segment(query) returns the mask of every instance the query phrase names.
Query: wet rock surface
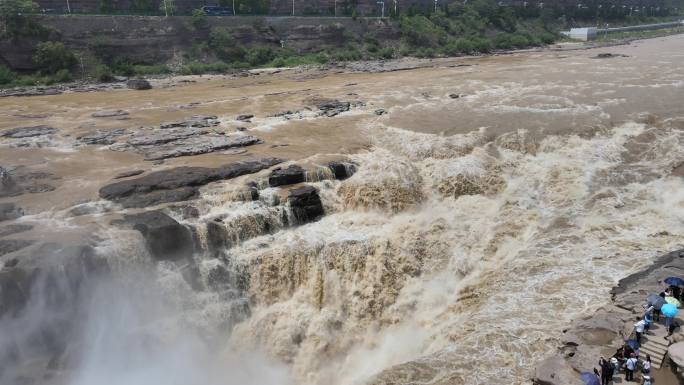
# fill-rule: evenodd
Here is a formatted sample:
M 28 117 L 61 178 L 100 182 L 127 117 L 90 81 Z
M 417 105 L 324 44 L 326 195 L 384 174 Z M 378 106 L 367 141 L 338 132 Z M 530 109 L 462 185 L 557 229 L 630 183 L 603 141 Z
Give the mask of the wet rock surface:
M 0 197 L 9 197 L 18 195 L 22 194 L 23 190 L 16 182 L 10 174 L 8 170 L 0 166 Z
M 78 140 L 84 144 L 93 145 L 99 144 L 100 145 L 107 145 L 115 143 L 117 138 L 127 133 L 126 129 L 116 129 L 114 130 L 100 130 L 88 133 L 82 135 L 77 137 Z
M 101 111 L 91 114 L 91 116 L 97 118 L 113 117 L 117 117 L 126 116 L 130 114 L 126 111 L 122 110 L 112 110 L 110 111 Z
M 300 224 L 317 220 L 324 215 L 324 210 L 317 189 L 312 186 L 304 186 L 289 191 L 288 202 L 292 210 L 293 215 L 297 223 Z
M 183 201 L 195 197 L 200 186 L 219 180 L 229 179 L 248 174 L 254 173 L 280 163 L 281 159 L 273 158 L 267 158 L 259 160 L 231 163 L 218 168 L 190 167 L 180 167 L 148 174 L 142 177 L 114 183 L 103 187 L 99 192 L 101 198 L 113 201 L 121 204 L 125 207 L 144 207 L 154 204 Z
M 199 128 L 206 128 L 216 126 L 220 124 L 220 122 L 216 116 L 195 115 L 183 120 L 161 123 L 160 126 L 161 129 L 166 129 L 180 127 L 184 127 L 188 128 L 192 127 Z
M 208 135 L 198 135 L 160 145 L 152 146 L 141 146 L 138 148 L 145 153 L 145 159 L 150 161 L 187 156 L 204 154 L 236 147 L 241 147 L 253 145 L 259 143 L 259 139 L 253 136 L 247 135 L 228 135 L 210 134 Z
M 115 176 L 114 175 L 114 179 L 121 179 L 139 175 L 144 173 L 146 171 L 142 170 L 130 170 L 132 171 L 127 171 L 120 173 Z
M 0 203 L 0 222 L 3 221 L 19 218 L 24 214 L 22 209 L 14 204 L 16 203 Z
M 31 245 L 36 242 L 34 240 L 12 239 L 0 239 L 0 256 L 14 252 L 25 248 Z
M 131 79 L 126 82 L 126 84 L 127 88 L 137 90 L 148 90 L 152 88 L 151 84 L 146 80 L 144 79 Z
M 18 139 L 27 138 L 46 135 L 56 133 L 58 129 L 50 126 L 40 125 L 39 126 L 19 127 L 3 131 L 0 133 L 0 137 L 4 137 L 12 139 Z
M 15 234 L 20 233 L 31 230 L 33 227 L 32 225 L 18 224 L 9 224 L 0 228 L 0 237 L 4 237 L 6 236 Z
M 286 168 L 275 168 L 269 176 L 269 186 L 274 187 L 294 184 L 301 183 L 305 181 L 306 172 L 301 166 L 295 165 L 291 165 Z
M 147 246 L 151 256 L 157 261 L 168 260 L 175 261 L 183 259 L 191 259 L 194 249 L 194 244 L 192 235 L 189 229 L 182 225 L 166 214 L 160 211 L 148 211 L 139 214 L 127 215 L 124 216 L 123 222 L 117 222 L 117 224 L 125 224 L 140 232 L 145 240 Z

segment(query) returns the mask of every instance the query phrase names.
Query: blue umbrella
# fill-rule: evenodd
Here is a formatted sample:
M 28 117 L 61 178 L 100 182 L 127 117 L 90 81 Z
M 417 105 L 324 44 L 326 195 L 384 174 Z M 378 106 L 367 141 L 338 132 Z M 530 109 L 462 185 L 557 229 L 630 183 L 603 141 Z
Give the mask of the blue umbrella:
M 584 383 L 584 385 L 601 385 L 601 382 L 598 376 L 597 376 L 593 373 L 585 372 L 580 375 L 581 379 Z
M 661 312 L 664 316 L 669 317 L 674 317 L 677 315 L 678 311 L 677 307 L 672 304 L 668 303 L 664 305 L 663 305 L 661 309 Z
M 661 309 L 662 306 L 667 303 L 664 298 L 656 294 L 649 294 L 647 298 L 647 302 L 655 307 L 655 309 Z
M 640 343 L 636 340 L 635 339 L 625 340 L 625 345 L 629 346 L 630 347 L 635 351 L 640 348 Z
M 676 286 L 684 286 L 684 281 L 682 278 L 676 277 L 669 277 L 664 280 L 665 283 L 669 285 Z

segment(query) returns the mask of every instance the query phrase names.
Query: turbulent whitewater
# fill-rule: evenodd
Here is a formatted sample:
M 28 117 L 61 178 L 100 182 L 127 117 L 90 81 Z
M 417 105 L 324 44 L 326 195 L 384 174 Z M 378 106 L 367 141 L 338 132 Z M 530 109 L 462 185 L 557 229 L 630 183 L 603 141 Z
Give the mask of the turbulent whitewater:
M 561 332 L 574 318 L 589 314 L 604 304 L 606 295 L 615 281 L 648 264 L 658 253 L 683 247 L 684 223 L 684 37 L 680 35 L 601 50 L 547 51 L 477 59 L 449 59 L 401 72 L 333 74 L 322 70 L 302 70 L 234 79 L 214 79 L 153 90 L 154 94 L 122 100 L 115 91 L 93 94 L 90 101 L 77 94 L 1 101 L 0 128 L 43 122 L 63 129 L 43 143 L 3 141 L 2 164 L 55 173 L 55 191 L 4 199 L 22 204 L 27 214 L 15 221 L 36 226 L 29 234 L 41 240 L 88 241 L 113 273 L 78 299 L 79 323 L 66 362 L 35 383 L 96 384 L 521 384 L 530 382 L 534 365 L 556 348 Z M 286 192 L 268 180 L 273 168 L 200 186 L 190 216 L 182 203 L 158 206 L 189 230 L 202 251 L 193 253 L 192 262 L 154 261 L 139 231 L 110 224 L 112 220 L 141 211 L 97 198 L 96 191 L 120 171 L 152 167 L 140 155 L 105 146 L 94 148 L 73 142 L 79 131 L 151 125 L 189 115 L 182 107 L 197 102 L 190 114 L 217 114 L 225 131 L 245 124 L 248 133 L 264 141 L 242 153 L 235 151 L 171 159 L 159 167 L 210 166 L 271 155 L 307 171 L 302 185 L 315 187 L 325 213 L 319 220 L 302 222 Z M 10 367 L 0 375 L 28 377 L 45 369 L 29 361 L 35 340 L 26 329 L 55 319 L 54 310 L 37 298 L 24 313 L 2 319 L 3 330 L 14 330 L 14 337 L 0 337 L 0 348 L 14 347 L 15 355 L 0 356 Z M 349 101 L 349 109 L 330 116 L 302 108 L 314 97 Z M 132 119 L 101 122 L 89 115 L 103 108 L 128 110 Z M 328 167 L 331 161 L 344 165 L 349 175 L 339 178 Z M 603 59 L 591 58 L 606 50 L 628 56 Z M 256 115 L 247 123 L 233 121 L 242 111 Z M 41 118 L 21 118 L 29 112 L 47 114 Z M 3 263 L 22 253 L 18 251 L 2 256 Z M 196 286 L 188 276 L 189 266 L 195 270 Z M 75 216 L 75 206 L 86 212 Z

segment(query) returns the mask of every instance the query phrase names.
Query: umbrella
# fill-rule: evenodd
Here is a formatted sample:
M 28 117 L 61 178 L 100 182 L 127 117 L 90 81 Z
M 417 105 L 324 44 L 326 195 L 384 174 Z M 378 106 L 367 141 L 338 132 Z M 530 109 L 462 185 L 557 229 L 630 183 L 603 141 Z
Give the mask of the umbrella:
M 640 348 L 640 344 L 637 340 L 633 339 L 629 339 L 631 340 L 625 340 L 625 345 L 629 346 L 630 347 L 635 351 Z
M 666 302 L 664 298 L 656 294 L 649 294 L 647 298 L 647 302 L 654 307 L 659 310 Z
M 677 315 L 678 311 L 677 307 L 675 305 L 671 304 L 667 304 L 663 305 L 661 309 L 662 314 L 667 317 L 674 317 Z
M 681 302 L 674 298 L 675 297 L 668 296 L 666 298 L 665 296 L 665 301 L 669 304 L 671 304 L 677 307 L 681 307 Z
M 593 373 L 585 372 L 580 375 L 581 379 L 584 383 L 584 385 L 601 385 L 601 382 L 598 376 L 597 376 Z
M 664 280 L 665 283 L 669 285 L 676 286 L 684 286 L 684 279 L 677 277 L 669 277 Z

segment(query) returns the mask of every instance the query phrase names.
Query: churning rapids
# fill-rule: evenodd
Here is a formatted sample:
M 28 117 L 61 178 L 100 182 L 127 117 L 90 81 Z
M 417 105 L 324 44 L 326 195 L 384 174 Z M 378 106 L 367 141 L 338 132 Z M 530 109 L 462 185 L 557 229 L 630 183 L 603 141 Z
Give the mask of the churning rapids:
M 684 212 L 684 34 L 602 49 L 531 52 L 484 58 L 442 59 L 403 71 L 372 71 L 300 69 L 246 76 L 158 80 L 151 91 L 115 90 L 0 100 L 0 163 L 21 191 L 0 199 L 21 208 L 25 215 L 2 223 L 2 297 L 17 302 L 0 304 L 0 382 L 82 385 L 452 384 L 528 384 L 534 364 L 554 350 L 561 332 L 573 318 L 590 313 L 607 302 L 607 293 L 617 280 L 644 266 L 660 252 L 683 247 Z M 124 171 L 123 182 L 181 166 L 211 167 L 275 157 L 284 160 L 240 175 L 173 190 L 181 199 L 162 197 L 145 203 L 103 199 L 101 189 Z M 193 115 L 211 116 L 198 125 L 164 128 L 184 139 L 152 138 L 160 124 Z M 155 220 L 132 228 L 124 225 L 153 208 L 169 224 L 150 237 Z M 252 136 L 261 141 L 244 147 L 213 150 L 213 143 Z M 303 180 L 288 174 L 279 183 L 270 182 L 275 168 L 305 169 Z M 192 157 L 167 151 L 193 151 L 198 142 L 168 145 L 213 134 Z M 304 211 L 294 209 L 293 189 L 307 193 Z M 37 127 L 33 132 L 6 134 L 17 127 Z M 626 55 L 595 60 L 601 51 Z M 191 257 L 174 256 L 191 249 Z M 324 214 L 315 211 L 319 198 Z

